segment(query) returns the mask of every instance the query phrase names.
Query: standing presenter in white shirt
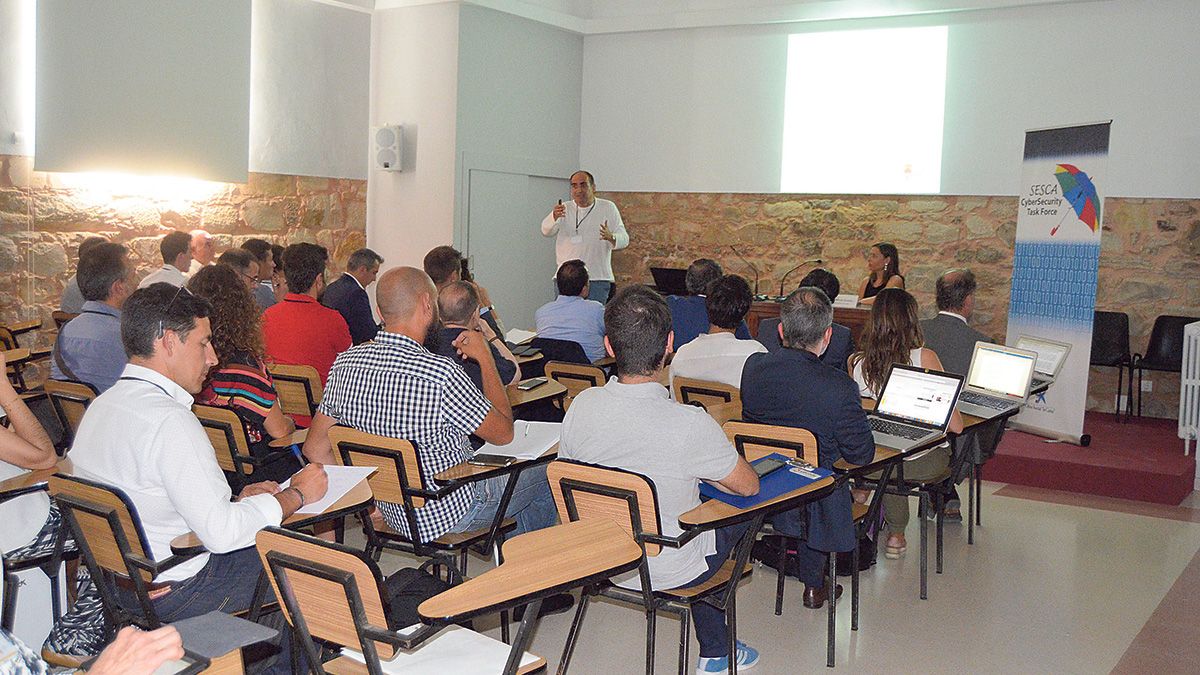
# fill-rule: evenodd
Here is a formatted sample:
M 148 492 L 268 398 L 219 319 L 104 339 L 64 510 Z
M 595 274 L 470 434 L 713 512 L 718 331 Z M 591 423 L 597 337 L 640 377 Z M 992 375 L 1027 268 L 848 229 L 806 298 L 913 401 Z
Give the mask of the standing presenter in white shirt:
M 217 610 L 232 613 L 248 609 L 262 568 L 254 546 L 256 532 L 267 526 L 276 526 L 306 503 L 323 498 L 328 482 L 321 464 L 311 464 L 296 474 L 286 490 L 270 481 L 247 485 L 234 500 L 207 436 L 191 409 L 194 393 L 200 392 L 209 369 L 218 363 L 211 345 L 210 303 L 180 287 L 158 282 L 131 295 L 123 308 L 121 334 L 129 362 L 116 384 L 94 400 L 83 417 L 71 454 L 76 475 L 118 487 L 129 497 L 138 512 L 154 561 L 171 557 L 170 540 L 192 530 L 208 551 L 161 572 L 148 587 L 153 609 L 161 621 L 168 623 Z M 285 635 L 280 641 L 281 652 L 272 672 L 289 672 L 290 639 Z M 132 608 L 138 605 L 132 592 L 121 590 L 117 599 Z
M 544 237 L 556 237 L 556 269 L 569 260 L 578 259 L 583 261 L 589 273 L 588 298 L 605 304 L 612 291 L 614 278 L 611 261 L 611 251 L 625 248 L 629 243 L 629 237 L 617 208 L 613 202 L 595 197 L 595 180 L 589 172 L 580 170 L 570 176 L 571 201 L 557 204 L 549 215 L 542 221 L 541 230 Z

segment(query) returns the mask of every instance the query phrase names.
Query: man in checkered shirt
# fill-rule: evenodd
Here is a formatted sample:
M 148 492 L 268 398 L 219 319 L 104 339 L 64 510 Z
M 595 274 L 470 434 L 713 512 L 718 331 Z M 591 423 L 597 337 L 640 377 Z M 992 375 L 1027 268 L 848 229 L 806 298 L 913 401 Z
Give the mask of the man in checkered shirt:
M 512 411 L 486 339 L 478 331 L 465 331 L 453 342 L 462 358 L 474 360 L 481 366 L 483 393 L 475 387 L 460 365 L 449 358 L 428 352 L 422 345 L 438 326 L 437 293 L 432 280 L 420 269 L 403 267 L 391 269 L 378 278 L 376 296 L 385 326 L 373 340 L 339 354 L 330 372 L 323 398 L 304 444 L 304 455 L 313 462 L 334 463 L 327 430 L 339 423 L 371 434 L 408 440 L 415 444 L 422 472 L 432 490 L 439 486 L 428 478 L 469 458 L 472 452 L 468 437 L 473 433 L 490 443 L 505 444 L 513 439 Z M 470 484 L 415 510 L 419 541 L 429 541 L 449 532 L 461 532 L 490 526 L 507 480 L 503 477 Z M 558 521 L 543 465 L 521 472 L 505 516 L 517 519 L 516 534 L 549 526 Z M 401 504 L 376 502 L 389 527 L 411 538 Z

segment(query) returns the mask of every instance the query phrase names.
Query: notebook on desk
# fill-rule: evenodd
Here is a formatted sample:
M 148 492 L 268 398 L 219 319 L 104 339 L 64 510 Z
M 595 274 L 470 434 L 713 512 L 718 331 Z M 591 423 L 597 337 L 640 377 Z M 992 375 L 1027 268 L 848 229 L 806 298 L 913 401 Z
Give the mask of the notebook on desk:
M 888 374 L 875 409 L 868 417 L 875 443 L 901 452 L 905 452 L 944 434 L 952 415 L 964 377 L 948 373 L 894 363 Z
M 958 405 L 960 411 L 984 419 L 992 419 L 1021 407 L 1027 398 L 1037 356 L 1035 352 L 980 341 L 976 343 L 970 364 L 965 386 Z
M 1038 389 L 1053 383 L 1056 379 L 1071 350 L 1072 344 L 1029 335 L 1022 335 L 1017 338 L 1016 348 L 1034 352 L 1037 356 L 1031 388 Z
M 770 473 L 760 479 L 760 489 L 758 494 L 746 497 L 729 494 L 707 483 L 700 483 L 700 493 L 703 498 L 715 499 L 740 509 L 750 508 L 784 494 L 804 487 L 819 480 L 834 475 L 829 470 L 815 467 L 807 468 L 785 467 Z M 787 462 L 788 458 L 778 453 L 773 453 L 758 459 L 755 463 L 770 459 L 781 460 Z

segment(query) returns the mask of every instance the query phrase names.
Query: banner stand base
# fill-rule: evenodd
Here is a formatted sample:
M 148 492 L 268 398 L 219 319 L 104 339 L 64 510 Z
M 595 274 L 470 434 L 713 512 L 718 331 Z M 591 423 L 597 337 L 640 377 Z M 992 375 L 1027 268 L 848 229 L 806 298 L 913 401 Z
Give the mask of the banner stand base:
M 1051 440 L 1069 443 L 1083 447 L 1089 447 L 1091 440 L 1090 434 L 1085 434 L 1075 435 L 1014 421 L 1009 421 L 1008 426 L 1009 428 L 1040 436 Z

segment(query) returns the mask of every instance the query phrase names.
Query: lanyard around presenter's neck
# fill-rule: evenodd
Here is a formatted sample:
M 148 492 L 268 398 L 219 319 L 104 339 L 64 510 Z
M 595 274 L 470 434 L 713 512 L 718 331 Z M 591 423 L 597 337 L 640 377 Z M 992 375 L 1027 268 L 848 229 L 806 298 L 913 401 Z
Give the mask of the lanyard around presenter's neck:
M 579 210 L 577 206 L 576 213 L 575 234 L 578 235 L 579 230 L 581 223 L 585 221 L 595 207 L 597 202 L 593 199 L 593 204 L 589 207 L 582 217 L 582 219 L 579 215 Z
M 122 376 L 117 379 L 124 381 L 140 381 L 151 385 L 157 388 L 169 397 L 174 398 L 164 387 L 157 383 L 147 379 L 129 376 Z

